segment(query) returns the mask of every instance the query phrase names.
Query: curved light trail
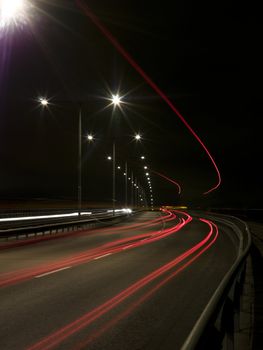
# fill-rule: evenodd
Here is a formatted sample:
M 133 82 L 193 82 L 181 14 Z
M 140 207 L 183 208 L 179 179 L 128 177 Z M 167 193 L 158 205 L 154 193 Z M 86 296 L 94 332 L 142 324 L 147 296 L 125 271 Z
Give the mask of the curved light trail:
M 118 41 L 107 28 L 103 25 L 99 19 L 91 10 L 82 0 L 76 0 L 76 2 L 83 11 L 98 28 L 102 33 L 111 43 L 117 50 L 127 61 L 142 77 L 148 84 L 166 103 L 179 118 L 190 132 L 192 134 L 202 147 L 211 161 L 216 171 L 218 179 L 217 184 L 205 192 L 203 194 L 207 194 L 213 191 L 219 187 L 221 183 L 221 176 L 218 168 L 214 159 L 208 149 L 204 143 L 197 134 L 188 123 L 169 98 L 145 72 L 131 56 Z
M 115 240 L 109 243 L 104 244 L 96 248 L 90 249 L 78 254 L 76 254 L 52 263 L 13 272 L 2 274 L 0 276 L 0 287 L 4 287 L 10 285 L 23 282 L 32 278 L 54 272 L 55 271 L 70 267 L 79 265 L 112 254 L 118 253 L 127 249 L 131 249 L 160 240 L 178 231 L 193 219 L 186 213 L 181 212 L 181 214 L 185 215 L 187 219 L 180 219 L 179 222 L 170 228 L 156 231 L 150 231 L 149 233 L 136 235 L 131 237 Z M 168 215 L 167 221 L 171 221 L 170 215 Z M 176 215 L 172 213 L 172 218 L 175 219 Z
M 204 238 L 192 247 L 172 260 L 140 279 L 105 302 L 85 314 L 81 317 L 63 327 L 26 349 L 29 350 L 46 350 L 53 349 L 58 346 L 64 341 L 84 328 L 89 326 L 98 319 L 119 305 L 151 283 L 157 281 L 157 284 L 154 286 L 141 297 L 130 305 L 124 312 L 122 312 L 97 331 L 83 342 L 77 346 L 74 346 L 74 349 L 83 349 L 89 343 L 105 331 L 113 326 L 121 319 L 130 313 L 160 288 L 191 264 L 201 255 L 214 244 L 218 236 L 218 230 L 216 225 L 210 221 L 205 219 L 198 219 L 200 220 L 208 225 L 209 231 Z M 159 277 L 164 278 L 158 282 Z M 183 262 L 185 263 L 182 265 L 178 265 Z M 171 270 L 177 268 L 174 272 Z M 170 273 L 169 276 L 165 274 Z
M 180 196 L 181 192 L 181 187 L 178 182 L 177 182 L 174 180 L 170 178 L 165 175 L 153 170 L 150 170 L 150 171 L 159 176 L 174 184 L 178 187 L 178 193 Z
M 91 230 L 85 230 L 66 232 L 61 234 L 44 236 L 38 237 L 29 238 L 21 240 L 18 242 L 12 242 L 0 244 L 0 250 L 4 250 L 27 245 L 38 243 L 44 241 L 55 240 L 68 237 L 75 236 L 84 236 L 89 235 L 95 233 L 99 230 L 100 232 L 113 233 L 111 232 L 117 233 L 121 231 L 128 230 L 134 228 L 144 228 L 152 226 L 162 221 L 166 222 L 174 219 L 174 214 L 167 212 L 167 215 L 151 220 L 145 221 L 145 222 L 128 225 L 109 228 L 101 229 L 96 228 Z
M 79 350 L 86 349 L 87 345 L 95 341 L 100 336 L 107 331 L 116 325 L 121 320 L 129 315 L 137 308 L 141 305 L 163 286 L 169 282 L 177 275 L 190 265 L 200 256 L 212 246 L 215 242 L 218 237 L 218 229 L 216 225 L 211 222 L 207 222 L 209 226 L 212 225 L 215 229 L 215 234 L 212 240 L 201 250 L 189 260 L 184 264 L 176 270 L 170 274 L 153 287 L 146 293 L 141 297 L 133 303 L 121 313 L 116 316 L 94 332 L 83 341 L 77 345 L 74 345 L 74 348 L 71 350 Z M 206 222 L 206 221 L 201 219 L 199 220 Z

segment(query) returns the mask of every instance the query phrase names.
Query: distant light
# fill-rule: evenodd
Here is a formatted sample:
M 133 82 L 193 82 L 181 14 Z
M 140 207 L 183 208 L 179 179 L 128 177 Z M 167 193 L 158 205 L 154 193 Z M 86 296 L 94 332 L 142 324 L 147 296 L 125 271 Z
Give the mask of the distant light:
M 141 156 L 141 159 L 144 160 L 145 158 L 145 156 Z
M 146 176 L 149 176 L 149 173 L 147 171 Z
M 79 215 L 79 213 L 78 212 L 74 212 L 72 213 L 59 214 L 47 215 L 36 216 L 18 217 L 2 218 L 1 217 L 0 222 L 8 222 L 17 221 L 36 220 L 43 219 L 56 218 L 75 217 Z M 92 212 L 81 212 L 81 215 L 92 215 Z
M 112 160 L 112 157 L 110 156 L 107 157 L 108 160 Z
M 116 95 L 112 95 L 112 96 L 111 100 L 113 105 L 116 106 L 118 106 L 122 103 L 121 98 L 118 94 Z
M 115 209 L 115 212 L 119 212 L 132 213 L 132 210 L 128 208 L 124 208 L 126 209 Z M 108 213 L 112 213 L 114 211 L 112 210 L 107 210 Z
M 126 176 L 127 175 L 124 171 L 124 176 Z
M 137 134 L 134 136 L 136 140 L 141 140 L 141 138 L 142 138 L 140 134 Z
M 117 166 L 117 169 L 121 169 L 121 166 Z
M 45 98 L 39 98 L 39 101 L 42 106 L 46 107 L 49 103 L 47 99 Z
M 87 138 L 90 142 L 91 141 L 94 139 L 93 135 L 89 134 L 88 136 L 87 134 Z
M 11 25 L 17 25 L 18 23 L 25 22 L 26 14 L 26 1 L 24 0 L 0 0 L 0 27 L 7 27 Z
M 127 213 L 132 213 L 132 210 L 130 208 L 126 208 L 121 210 L 124 212 Z
M 148 167 L 146 166 L 144 166 L 144 169 L 148 169 Z

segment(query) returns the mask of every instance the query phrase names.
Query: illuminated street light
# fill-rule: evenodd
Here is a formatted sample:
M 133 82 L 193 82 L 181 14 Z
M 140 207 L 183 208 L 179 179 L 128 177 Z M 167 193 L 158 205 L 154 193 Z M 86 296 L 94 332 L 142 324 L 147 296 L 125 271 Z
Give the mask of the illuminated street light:
M 39 98 L 39 100 L 40 104 L 44 107 L 47 107 L 49 103 L 47 99 L 45 98 L 41 98 L 43 97 Z
M 24 0 L 0 0 L 0 28 L 8 27 L 11 25 L 17 25 L 17 24 L 25 22 L 27 9 L 27 2 Z
M 145 158 L 145 156 L 141 156 L 141 159 L 144 160 Z
M 82 103 L 79 103 L 78 112 L 78 184 L 77 188 L 78 194 L 77 192 L 78 204 L 78 210 L 79 216 L 81 215 L 82 205 Z M 49 104 L 49 100 L 45 97 L 39 97 L 38 100 L 41 106 L 46 108 Z M 88 141 L 93 141 L 93 137 L 90 133 L 87 137 Z M 1 4 L 1 0 L 0 0 L 0 6 Z
M 148 169 L 148 167 L 146 166 L 144 166 L 144 169 Z
M 107 157 L 108 160 L 112 160 L 112 157 L 110 156 Z
M 115 212 L 116 190 L 116 182 L 115 175 L 116 177 L 115 170 L 116 155 L 115 152 L 115 140 L 113 140 L 112 153 L 112 159 L 113 163 L 112 172 L 112 196 L 113 216 L 115 216 Z M 112 95 L 111 99 L 110 99 L 113 105 L 115 110 L 115 107 L 119 107 L 122 102 L 121 98 L 117 93 L 116 95 Z M 109 157 L 108 158 L 109 160 Z
M 93 141 L 94 139 L 93 135 L 89 134 L 87 136 L 88 141 Z
M 112 96 L 111 100 L 113 105 L 115 106 L 119 106 L 122 102 L 121 98 L 117 93 L 116 95 L 112 95 Z
M 142 139 L 140 138 L 142 138 L 140 134 L 136 134 L 134 137 L 136 141 L 137 140 L 138 141 Z

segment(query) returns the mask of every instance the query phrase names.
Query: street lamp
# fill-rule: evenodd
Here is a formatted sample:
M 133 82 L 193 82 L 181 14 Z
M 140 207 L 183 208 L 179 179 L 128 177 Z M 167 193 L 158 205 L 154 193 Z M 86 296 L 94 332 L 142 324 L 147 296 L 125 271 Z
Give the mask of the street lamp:
M 141 136 L 138 132 L 134 137 L 136 141 L 142 140 L 141 139 L 142 137 Z
M 117 93 L 116 95 L 112 95 L 111 101 L 115 108 L 115 106 L 120 106 L 120 105 L 122 102 L 121 98 Z
M 23 0 L 0 0 L 0 28 L 3 28 L 8 27 L 11 25 L 16 25 L 20 22 L 24 22 L 26 18 L 26 14 L 28 6 L 28 5 L 27 1 Z
M 77 188 L 78 195 L 77 193 L 78 201 L 78 212 L 79 216 L 81 215 L 82 203 L 82 105 L 83 104 L 79 103 L 78 120 L 78 167 L 77 165 L 78 171 L 78 190 Z M 49 101 L 46 97 L 39 97 L 38 100 L 41 106 L 48 109 Z M 93 137 L 90 133 L 87 137 L 88 141 L 92 141 Z M 1 0 L 0 0 L 0 2 L 1 4 Z
M 113 212 L 113 216 L 115 216 L 115 212 L 116 190 L 116 172 L 115 168 L 116 164 L 115 153 L 115 140 L 113 141 L 112 152 L 112 202 Z M 114 107 L 114 110 L 117 106 L 118 107 L 121 105 L 122 101 L 121 97 L 117 94 L 116 95 L 112 95 L 111 99 L 110 99 Z
M 45 98 L 42 97 L 40 98 L 39 99 L 40 104 L 44 107 L 47 107 L 49 104 L 48 100 Z
M 93 135 L 89 134 L 87 136 L 87 140 L 91 142 L 91 141 L 95 140 L 94 139 Z

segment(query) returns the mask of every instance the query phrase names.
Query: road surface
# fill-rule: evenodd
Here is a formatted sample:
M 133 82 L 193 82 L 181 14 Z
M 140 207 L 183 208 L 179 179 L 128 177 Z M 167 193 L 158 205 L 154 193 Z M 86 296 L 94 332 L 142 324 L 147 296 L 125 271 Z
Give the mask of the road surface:
M 6 350 L 81 349 L 125 350 L 146 349 L 180 349 L 190 331 L 216 288 L 237 257 L 237 242 L 229 229 L 205 218 L 192 216 L 184 212 L 142 212 L 115 226 L 91 230 L 86 230 L 34 244 L 29 244 L 0 251 L 0 349 Z

